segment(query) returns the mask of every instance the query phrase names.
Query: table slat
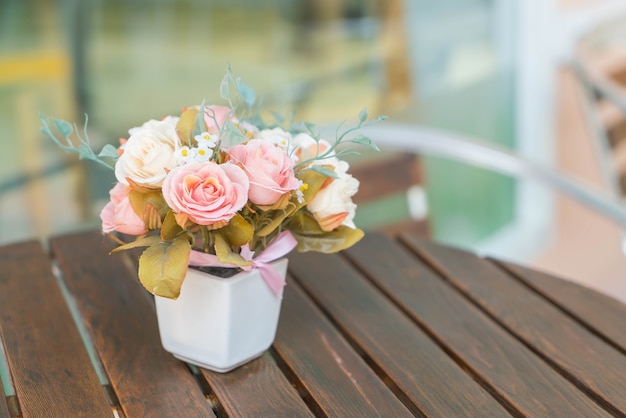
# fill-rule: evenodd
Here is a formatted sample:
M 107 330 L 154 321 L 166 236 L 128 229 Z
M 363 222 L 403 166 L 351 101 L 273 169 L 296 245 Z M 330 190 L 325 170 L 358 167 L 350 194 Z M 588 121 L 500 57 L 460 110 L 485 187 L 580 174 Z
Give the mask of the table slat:
M 221 374 L 203 369 L 201 371 L 228 417 L 265 417 L 280 416 L 297 418 L 302 417 L 313 417 L 311 411 L 274 362 L 267 351 L 260 358 L 246 364 L 226 374 Z
M 419 238 L 406 236 L 406 242 L 437 270 L 490 314 L 538 354 L 542 356 L 578 387 L 584 390 L 606 409 L 615 414 L 626 414 L 626 382 L 623 378 L 626 374 L 626 357 L 551 304 L 514 278 L 492 263 L 467 252 L 453 248 L 440 246 Z
M 4 395 L 5 391 L 1 380 L 0 383 L 0 418 L 8 418 L 11 416 L 10 415 L 8 407 L 8 400 L 6 396 Z M 0 325 L 0 344 L 2 344 L 2 335 L 1 322 Z
M 513 264 L 499 261 L 497 263 L 518 277 L 583 323 L 595 330 L 606 338 L 626 352 L 626 304 L 601 293 L 574 283 L 557 278 L 552 275 Z
M 136 273 L 124 264 L 123 254 L 107 255 L 113 247 L 106 237 L 92 232 L 65 236 L 51 240 L 51 247 L 58 261 L 67 286 L 76 301 L 93 339 L 95 347 L 126 417 L 207 417 L 214 416 L 211 406 L 192 374 L 184 364 L 162 349 L 159 335 L 154 306 L 136 278 Z
M 106 392 L 99 381 L 60 289 L 52 273 L 50 261 L 38 241 L 0 247 L 0 318 L 5 351 L 17 397 L 24 416 L 68 417 L 75 416 L 109 417 L 113 414 Z
M 302 387 L 311 398 L 317 410 L 330 417 L 365 416 L 400 417 L 412 415 L 335 329 L 294 281 L 290 277 L 285 292 L 278 331 L 274 346 L 276 354 L 298 380 L 298 386 Z
M 463 297 L 402 246 L 388 237 L 377 234 L 367 234 L 361 242 L 346 252 L 347 256 L 399 305 L 417 321 L 429 329 L 432 334 L 483 381 L 517 410 L 528 416 L 569 416 L 596 417 L 609 415 L 596 404 L 525 347 L 516 339 Z M 380 246 L 391 250 L 381 253 Z
M 333 323 L 340 327 L 368 358 L 370 363 L 386 376 L 390 384 L 397 386 L 399 396 L 405 396 L 404 404 L 413 404 L 412 412 L 419 415 L 450 417 L 455 416 L 504 416 L 506 412 L 501 405 L 490 396 L 466 374 L 432 341 L 410 320 L 338 255 L 308 253 L 300 254 L 291 254 L 289 268 L 294 277 L 332 319 Z

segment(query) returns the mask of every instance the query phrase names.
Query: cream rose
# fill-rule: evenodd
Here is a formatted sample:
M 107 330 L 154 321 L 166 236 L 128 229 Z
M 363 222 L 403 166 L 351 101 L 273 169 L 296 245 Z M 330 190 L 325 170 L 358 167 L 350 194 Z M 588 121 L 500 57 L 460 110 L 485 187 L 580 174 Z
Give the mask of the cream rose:
M 185 228 L 188 220 L 200 225 L 212 226 L 216 228 L 223 226 L 245 205 L 248 199 L 249 180 L 244 171 L 236 165 L 231 163 L 219 164 L 211 161 L 206 163 L 194 162 L 177 167 L 170 172 L 163 183 L 163 197 L 175 213 L 178 224 Z
M 129 184 L 128 179 L 142 186 L 150 188 L 159 188 L 162 184 L 168 170 L 173 169 L 177 163 L 177 152 L 180 147 L 179 141 L 175 128 L 178 118 L 169 117 L 162 121 L 150 120 L 140 127 L 129 130 L 130 136 L 122 148 L 122 153 L 115 166 L 115 174 L 118 181 L 124 184 Z
M 280 148 L 269 142 L 259 139 L 253 139 L 244 144 L 236 145 L 228 150 L 231 160 L 242 167 L 250 180 L 249 198 L 251 202 L 263 206 L 270 206 L 274 204 L 286 193 L 299 188 L 299 182 L 294 173 L 294 165 L 284 149 Z
M 143 129 L 152 129 L 157 130 L 161 132 L 165 135 L 171 136 L 172 134 L 176 135 L 176 126 L 179 120 L 179 117 L 171 116 L 167 116 L 161 120 L 152 119 L 146 122 L 140 127 L 135 127 L 128 130 L 129 134 L 132 135 L 137 132 Z
M 349 166 L 347 162 L 333 158 L 319 163 L 332 165 L 338 178 L 332 179 L 317 193 L 312 201 L 308 203 L 307 207 L 312 213 L 324 231 L 331 231 L 342 225 L 346 226 L 350 228 L 355 228 L 353 220 L 355 215 L 356 207 L 351 198 L 357 193 L 360 182 L 351 175 L 347 173 Z

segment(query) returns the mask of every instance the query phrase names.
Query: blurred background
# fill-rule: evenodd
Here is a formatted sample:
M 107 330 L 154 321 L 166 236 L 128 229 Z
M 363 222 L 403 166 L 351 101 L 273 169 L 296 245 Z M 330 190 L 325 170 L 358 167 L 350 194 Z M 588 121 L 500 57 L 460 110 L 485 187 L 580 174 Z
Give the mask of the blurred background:
M 355 119 L 364 106 L 372 116 L 386 114 L 389 122 L 437 128 L 507 147 L 533 160 L 565 171 L 614 194 L 614 172 L 607 173 L 607 158 L 598 149 L 597 138 L 585 104 L 585 88 L 576 77 L 574 65 L 581 45 L 613 80 L 620 82 L 619 58 L 606 65 L 605 53 L 626 60 L 619 25 L 609 23 L 626 10 L 626 0 L 270 0 L 262 2 L 246 0 L 0 0 L 0 244 L 100 226 L 98 215 L 115 180 L 112 173 L 66 154 L 40 134 L 39 113 L 83 124 L 85 112 L 89 115 L 89 134 L 95 149 L 127 136 L 127 130 L 149 119 L 179 113 L 182 107 L 202 102 L 222 103 L 218 88 L 227 64 L 262 96 L 268 109 L 287 114 L 294 108 L 297 118 L 323 124 Z M 360 205 L 357 223 L 368 230 L 382 228 L 403 218 L 421 226 L 420 231 L 433 239 L 541 268 L 586 284 L 626 301 L 626 265 L 621 247 L 624 230 L 549 191 L 461 163 L 420 156 L 416 183 L 408 195 L 400 193 Z M 610 109 L 602 113 L 614 129 L 622 120 L 619 110 Z M 372 157 L 365 156 L 352 163 L 366 165 Z

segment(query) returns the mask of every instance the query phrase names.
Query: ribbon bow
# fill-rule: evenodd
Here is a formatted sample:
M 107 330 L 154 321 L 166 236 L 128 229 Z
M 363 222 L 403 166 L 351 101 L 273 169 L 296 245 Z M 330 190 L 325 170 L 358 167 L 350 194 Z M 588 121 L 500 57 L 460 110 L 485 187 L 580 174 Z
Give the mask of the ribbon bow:
M 297 241 L 289 231 L 284 231 L 260 254 L 256 258 L 247 244 L 242 247 L 240 255 L 245 259 L 253 263 L 247 266 L 243 266 L 227 263 L 221 263 L 216 255 L 208 254 L 200 251 L 192 250 L 189 259 L 189 265 L 196 266 L 229 267 L 240 268 L 247 272 L 254 268 L 259 269 L 262 277 L 276 296 L 280 295 L 281 289 L 286 284 L 285 280 L 270 263 L 289 253 L 297 245 Z

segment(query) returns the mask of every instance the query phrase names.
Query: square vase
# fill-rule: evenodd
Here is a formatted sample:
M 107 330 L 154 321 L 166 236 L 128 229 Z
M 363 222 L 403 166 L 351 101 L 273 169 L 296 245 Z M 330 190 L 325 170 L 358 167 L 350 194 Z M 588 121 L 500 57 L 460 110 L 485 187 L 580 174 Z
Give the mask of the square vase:
M 257 269 L 241 272 L 229 278 L 222 278 L 190 268 L 183 283 L 179 299 L 173 300 L 156 296 L 155 300 L 159 330 L 163 347 L 177 358 L 204 368 L 220 372 L 227 372 L 259 356 L 270 347 L 275 337 L 282 298 L 282 288 L 280 295 L 274 294 Z M 271 264 L 282 277 L 286 276 L 288 259 L 283 258 Z

